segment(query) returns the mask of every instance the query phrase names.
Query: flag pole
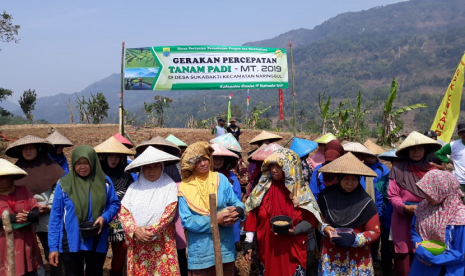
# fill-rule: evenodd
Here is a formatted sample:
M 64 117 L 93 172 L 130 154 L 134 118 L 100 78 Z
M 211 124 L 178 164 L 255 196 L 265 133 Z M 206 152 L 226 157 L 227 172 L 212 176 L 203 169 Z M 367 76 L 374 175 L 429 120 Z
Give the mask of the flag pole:
M 124 108 L 123 105 L 124 85 L 124 55 L 125 47 L 125 43 L 123 40 L 122 45 L 121 65 L 121 91 L 120 96 L 119 115 L 119 127 L 120 135 L 124 136 L 124 123 L 123 112 Z
M 294 67 L 293 56 L 292 47 L 292 43 L 293 42 L 289 41 L 289 44 L 291 56 L 291 71 L 292 85 L 293 103 L 293 132 L 294 138 L 296 135 L 296 129 L 295 125 L 296 121 L 295 104 L 295 91 L 294 72 Z

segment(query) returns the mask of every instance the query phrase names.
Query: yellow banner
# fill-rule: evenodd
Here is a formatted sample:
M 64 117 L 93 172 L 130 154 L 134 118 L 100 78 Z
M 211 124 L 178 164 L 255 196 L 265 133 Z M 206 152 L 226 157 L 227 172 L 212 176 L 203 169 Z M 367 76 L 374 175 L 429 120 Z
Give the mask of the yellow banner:
M 436 116 L 430 129 L 437 133 L 439 139 L 447 143 L 449 142 L 452 136 L 458 119 L 460 114 L 460 108 L 461 98 L 464 81 L 465 55 L 464 54 L 454 74 L 443 99 L 437 111 Z

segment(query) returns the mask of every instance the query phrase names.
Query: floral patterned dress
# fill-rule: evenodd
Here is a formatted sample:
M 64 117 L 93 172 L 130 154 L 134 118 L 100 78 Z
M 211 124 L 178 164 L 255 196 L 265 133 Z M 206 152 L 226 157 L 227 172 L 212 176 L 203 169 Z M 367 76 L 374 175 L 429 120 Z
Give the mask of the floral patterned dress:
M 323 236 L 321 246 L 321 259 L 319 263 L 319 275 L 333 275 L 344 276 L 349 275 L 353 276 L 358 275 L 374 275 L 371 254 L 371 243 L 378 239 L 380 235 L 379 217 L 377 213 L 364 225 L 354 228 L 356 235 L 355 241 L 351 248 L 344 248 L 338 247 L 331 243 L 328 237 Z M 321 229 L 329 225 L 327 224 L 323 224 Z
M 157 237 L 151 242 L 147 243 L 135 241 L 135 232 L 138 226 L 135 221 L 131 213 L 122 205 L 119 215 L 121 221 L 126 235 L 126 241 L 128 241 L 127 264 L 127 276 L 158 275 L 180 275 L 177 256 L 175 237 L 175 224 L 173 220 L 176 213 L 177 202 L 173 202 L 167 206 L 159 221 L 153 224 L 150 229 Z

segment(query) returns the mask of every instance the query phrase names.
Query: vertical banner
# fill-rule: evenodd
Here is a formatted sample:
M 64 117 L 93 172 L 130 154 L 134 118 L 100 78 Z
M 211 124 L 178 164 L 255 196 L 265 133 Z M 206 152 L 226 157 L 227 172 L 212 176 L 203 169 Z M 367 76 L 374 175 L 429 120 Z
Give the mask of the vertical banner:
M 227 124 L 228 123 L 229 123 L 231 116 L 231 100 L 233 96 L 232 94 L 229 94 L 228 110 Z
M 279 118 L 280 120 L 284 120 L 283 107 L 283 90 L 281 89 L 279 89 Z
M 249 118 L 249 107 L 250 93 L 248 88 L 247 93 L 247 105 L 246 118 Z
M 447 89 L 444 97 L 437 111 L 436 116 L 430 129 L 437 133 L 439 139 L 447 143 L 449 143 L 452 136 L 458 119 L 460 114 L 460 108 L 461 98 L 464 81 L 465 57 L 464 53 L 457 68 Z

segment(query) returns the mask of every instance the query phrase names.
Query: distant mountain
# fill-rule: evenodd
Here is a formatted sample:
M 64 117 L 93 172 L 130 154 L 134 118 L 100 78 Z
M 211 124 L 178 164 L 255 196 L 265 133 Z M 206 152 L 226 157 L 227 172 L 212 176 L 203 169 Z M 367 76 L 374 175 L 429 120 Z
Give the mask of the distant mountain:
M 19 105 L 9 100 L 4 100 L 6 101 L 0 102 L 0 107 L 1 107 L 10 112 L 16 114 L 18 111 L 18 109 L 20 113 L 21 112 L 20 107 Z

